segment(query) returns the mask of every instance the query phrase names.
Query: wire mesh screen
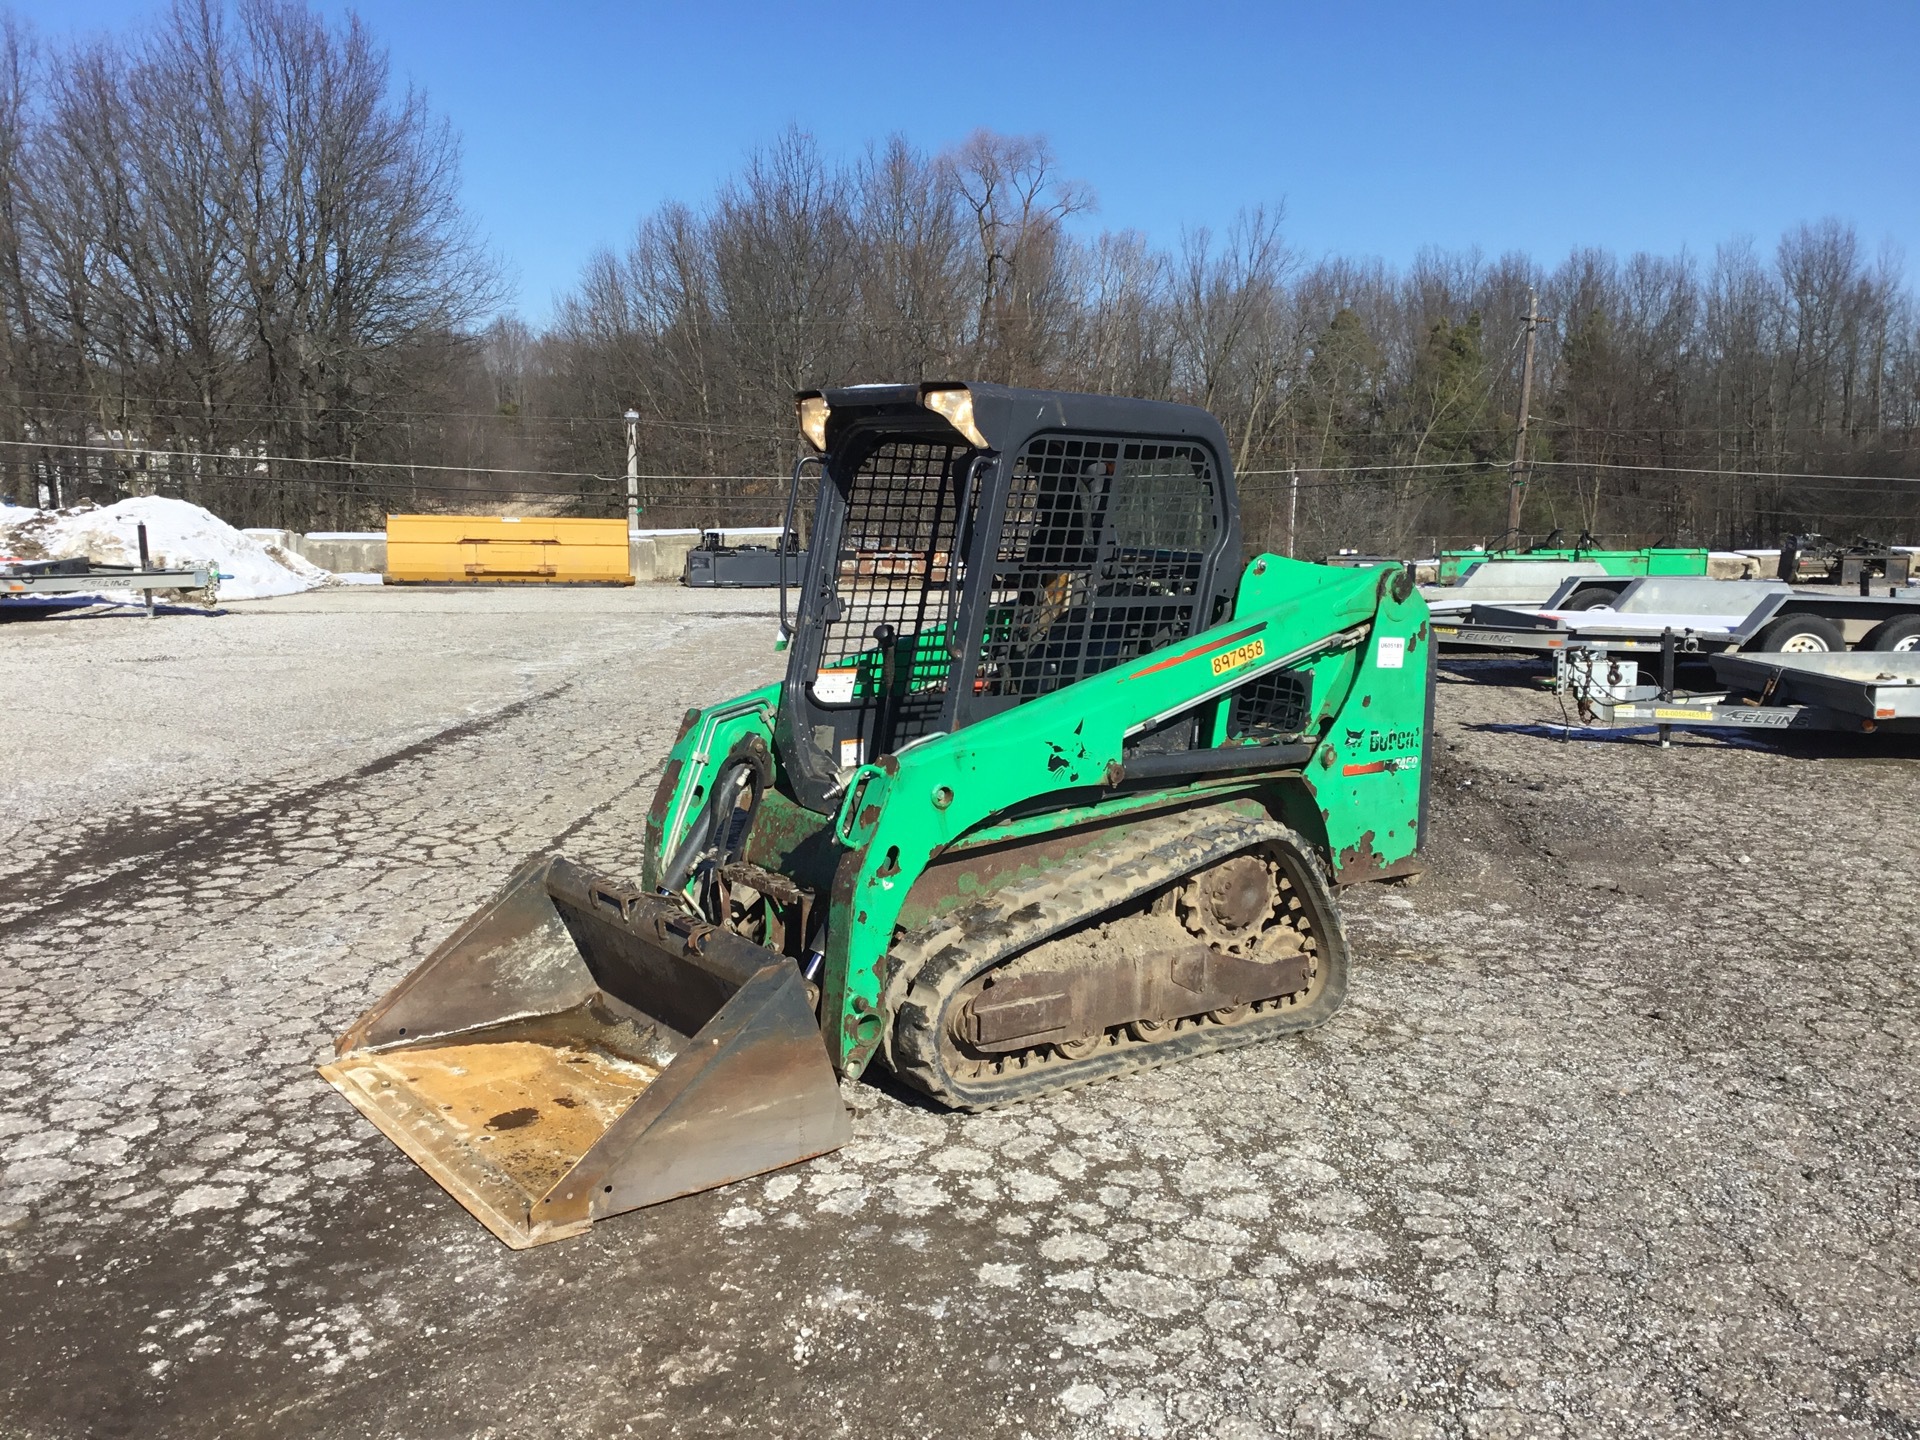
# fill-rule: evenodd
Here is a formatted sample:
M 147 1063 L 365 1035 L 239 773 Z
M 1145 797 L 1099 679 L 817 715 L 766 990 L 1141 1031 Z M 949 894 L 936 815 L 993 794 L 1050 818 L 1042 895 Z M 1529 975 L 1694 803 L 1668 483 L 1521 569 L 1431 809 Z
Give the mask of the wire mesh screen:
M 854 704 L 841 711 L 835 734 L 841 742 L 858 739 L 857 754 L 865 759 L 939 728 L 952 663 L 945 624 L 951 599 L 964 582 L 964 558 L 954 552 L 958 499 L 972 451 L 963 445 L 898 441 L 881 445 L 862 462 L 850 480 L 839 547 L 835 605 L 829 612 L 821 666 L 849 668 L 859 676 L 850 686 Z
M 993 577 L 993 601 L 975 689 L 984 695 L 1022 697 L 1047 693 L 1192 633 L 1199 625 L 1200 583 L 1222 521 L 1210 453 L 1197 445 L 1054 436 L 1034 439 L 1016 461 Z
M 954 520 L 967 447 L 897 441 L 881 446 L 861 465 L 851 483 L 841 540 L 838 591 L 842 609 L 829 624 L 824 653 L 828 658 L 851 657 L 876 645 L 882 625 L 901 640 L 944 622 L 949 589 L 961 582 L 964 566 L 954 555 Z M 944 685 L 946 667 L 929 665 L 917 660 L 908 690 Z
M 1228 724 L 1229 735 L 1263 742 L 1295 738 L 1307 728 L 1311 712 L 1312 680 L 1310 671 L 1277 670 L 1240 686 L 1231 696 Z

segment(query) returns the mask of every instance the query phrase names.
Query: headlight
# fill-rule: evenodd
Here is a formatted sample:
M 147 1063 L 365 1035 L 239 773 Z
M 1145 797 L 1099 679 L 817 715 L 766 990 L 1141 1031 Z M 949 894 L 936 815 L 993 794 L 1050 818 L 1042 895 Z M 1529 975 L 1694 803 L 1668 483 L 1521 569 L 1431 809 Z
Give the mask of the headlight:
M 926 407 L 943 416 L 976 448 L 984 450 L 991 448 L 975 424 L 973 398 L 970 391 L 963 386 L 922 386 L 921 403 Z
M 797 402 L 798 424 L 802 435 L 817 452 L 824 453 L 826 449 L 826 429 L 829 412 L 828 402 L 823 395 L 815 393 L 801 396 Z

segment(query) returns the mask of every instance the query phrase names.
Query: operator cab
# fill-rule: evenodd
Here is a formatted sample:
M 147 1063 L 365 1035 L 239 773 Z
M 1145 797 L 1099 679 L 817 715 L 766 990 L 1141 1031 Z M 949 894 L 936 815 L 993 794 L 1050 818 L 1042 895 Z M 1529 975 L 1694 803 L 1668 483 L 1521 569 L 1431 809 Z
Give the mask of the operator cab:
M 1184 405 L 972 384 L 864 386 L 801 395 L 800 427 L 813 452 L 796 466 L 790 513 L 807 472 L 818 470 L 811 559 L 790 615 L 784 589 L 781 616 L 792 637 L 778 746 L 800 801 L 829 812 L 853 769 L 925 736 L 962 728 L 1193 633 L 1224 614 L 1238 570 L 1240 544 L 1225 437 L 1207 413 Z

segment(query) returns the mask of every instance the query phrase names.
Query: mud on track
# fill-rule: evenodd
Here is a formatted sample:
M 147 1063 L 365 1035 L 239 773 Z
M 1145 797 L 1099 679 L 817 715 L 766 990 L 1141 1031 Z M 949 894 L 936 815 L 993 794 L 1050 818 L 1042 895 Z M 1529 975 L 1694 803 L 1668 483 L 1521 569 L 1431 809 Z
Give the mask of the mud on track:
M 603 1224 L 581 1239 L 518 1254 L 501 1247 L 312 1074 L 335 1034 L 538 847 L 631 871 L 658 761 L 684 710 L 776 674 L 764 599 L 650 588 L 556 594 L 335 591 L 248 606 L 221 622 L 54 622 L 0 632 L 0 681 L 17 694 L 28 676 L 65 724 L 33 729 L 0 768 L 0 795 L 25 836 L 0 862 L 0 1432 L 9 1435 L 1157 1435 L 1912 1434 L 1920 1420 L 1920 1120 L 1915 1073 L 1920 758 L 1907 749 L 1799 741 L 1789 752 L 1686 738 L 1664 755 L 1643 739 L 1560 742 L 1555 703 L 1464 663 L 1443 679 L 1433 781 L 1436 869 L 1424 886 L 1348 893 L 1356 965 L 1349 1006 L 1326 1030 L 977 1117 L 942 1115 L 877 1085 L 847 1086 L 860 1138 L 828 1160 Z

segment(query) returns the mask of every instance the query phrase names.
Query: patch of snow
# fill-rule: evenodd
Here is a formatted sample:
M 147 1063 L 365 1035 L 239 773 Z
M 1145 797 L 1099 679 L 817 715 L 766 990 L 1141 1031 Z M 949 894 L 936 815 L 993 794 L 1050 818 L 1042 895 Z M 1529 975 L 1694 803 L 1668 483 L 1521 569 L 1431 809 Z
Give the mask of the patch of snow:
M 929 1163 L 933 1168 L 947 1172 L 967 1172 L 978 1173 L 990 1170 L 993 1164 L 992 1157 L 977 1149 L 965 1146 L 951 1146 L 935 1152 L 929 1158 Z
M 172 1207 L 172 1214 L 177 1217 L 209 1209 L 228 1210 L 236 1208 L 246 1195 L 242 1187 L 222 1187 L 198 1185 L 190 1188 L 177 1197 Z
M 1017 1171 L 1007 1178 L 1007 1189 L 1016 1200 L 1027 1203 L 1045 1203 L 1058 1197 L 1061 1188 L 1059 1181 L 1050 1176 L 1041 1175 L 1026 1171 Z
M 1040 1242 L 1039 1252 L 1044 1259 L 1058 1263 L 1097 1262 L 1104 1260 L 1110 1251 L 1105 1241 L 1082 1233 L 1072 1231 L 1048 1237 Z
M 1109 1304 L 1154 1318 L 1170 1318 L 1198 1305 L 1200 1297 L 1194 1287 L 1183 1279 L 1158 1277 L 1135 1271 L 1122 1270 L 1101 1276 L 1100 1293 Z
M 758 1223 L 762 1218 L 761 1213 L 752 1207 L 744 1204 L 737 1203 L 716 1222 L 719 1228 L 726 1230 L 748 1228 Z
M 922 1214 L 945 1203 L 949 1195 L 941 1184 L 932 1177 L 915 1173 L 898 1176 L 889 1181 L 887 1187 L 894 1197 L 901 1213 L 910 1216 Z
M 1106 1404 L 1106 1394 L 1099 1386 L 1083 1382 L 1071 1386 L 1058 1397 L 1059 1403 L 1072 1415 L 1084 1417 Z
M 1082 1348 L 1104 1345 L 1128 1331 L 1129 1323 L 1096 1310 L 1078 1316 L 1060 1332 L 1066 1343 Z
M 61 559 L 83 556 L 103 564 L 135 564 L 139 558 L 137 525 L 147 525 L 150 560 L 156 567 L 185 568 L 209 564 L 220 571 L 218 594 L 221 601 L 253 599 L 304 592 L 326 583 L 330 574 L 295 554 L 240 531 L 198 505 L 166 496 L 131 497 L 106 507 L 83 506 L 61 511 L 38 511 L 10 506 L 0 510 L 0 548 L 39 558 Z M 114 599 L 137 599 L 133 591 L 103 591 Z
M 1151 1440 L 1167 1435 L 1169 1431 L 1164 1412 L 1158 1401 L 1142 1394 L 1132 1394 L 1110 1405 L 1106 1419 L 1108 1426 L 1125 1434 L 1136 1434 Z
M 341 585 L 371 585 L 378 586 L 384 584 L 384 576 L 377 572 L 332 572 L 332 582 Z

